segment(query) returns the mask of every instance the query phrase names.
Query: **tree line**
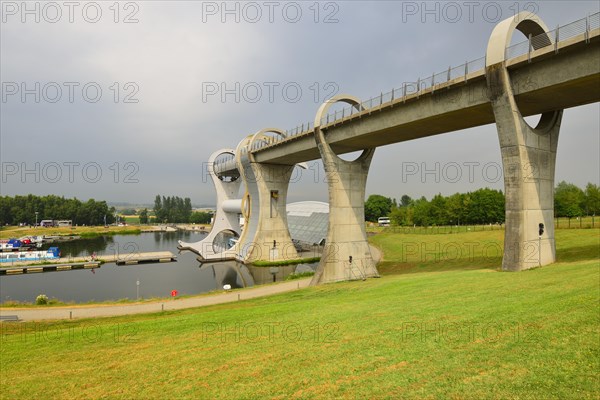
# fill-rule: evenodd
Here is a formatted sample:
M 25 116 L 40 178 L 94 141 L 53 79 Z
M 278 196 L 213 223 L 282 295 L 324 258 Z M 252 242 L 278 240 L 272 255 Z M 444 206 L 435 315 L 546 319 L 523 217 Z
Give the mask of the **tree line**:
M 93 199 L 83 202 L 77 198 L 69 199 L 55 195 L 39 196 L 29 194 L 25 196 L 0 196 L 0 225 L 17 225 L 22 223 L 28 225 L 35 225 L 36 221 L 36 211 L 38 225 L 41 220 L 72 220 L 73 225 L 101 225 L 114 223 L 116 211 L 114 207 L 109 207 L 105 201 L 97 201 Z
M 212 214 L 205 212 L 193 212 L 190 198 L 185 198 L 183 199 L 177 196 L 171 196 L 167 197 L 158 195 L 155 198 L 153 211 L 156 218 L 156 222 L 163 223 L 190 223 L 207 224 L 211 222 Z M 140 223 L 148 223 L 148 210 L 145 209 L 140 212 Z
M 407 195 L 402 196 L 399 203 L 394 199 L 380 195 L 370 195 L 365 204 L 365 219 L 375 223 L 379 217 L 389 217 L 393 225 L 402 226 L 414 226 L 490 224 L 504 223 L 505 217 L 505 198 L 502 191 L 485 188 L 466 193 L 457 193 L 449 196 L 435 195 L 430 201 L 423 197 L 416 200 Z M 600 214 L 600 187 L 589 182 L 584 190 L 573 184 L 562 181 L 555 188 L 554 200 L 556 217 L 565 217 L 570 218 Z
M 185 199 L 177 196 L 168 196 L 168 197 L 157 195 L 154 202 L 154 212 L 157 222 L 162 223 L 184 223 L 188 222 L 192 213 L 192 207 L 190 198 L 186 197 Z

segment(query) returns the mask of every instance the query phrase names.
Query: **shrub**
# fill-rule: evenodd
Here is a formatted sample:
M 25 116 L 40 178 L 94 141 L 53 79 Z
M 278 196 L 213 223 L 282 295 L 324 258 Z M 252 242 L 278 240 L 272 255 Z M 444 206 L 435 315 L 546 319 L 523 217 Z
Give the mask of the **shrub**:
M 306 272 L 297 273 L 293 273 L 287 276 L 286 280 L 291 280 L 300 279 L 312 276 L 316 273 L 313 271 L 304 271 Z
M 48 296 L 44 294 L 41 294 L 36 297 L 36 302 L 35 300 L 36 305 L 44 305 L 48 304 Z

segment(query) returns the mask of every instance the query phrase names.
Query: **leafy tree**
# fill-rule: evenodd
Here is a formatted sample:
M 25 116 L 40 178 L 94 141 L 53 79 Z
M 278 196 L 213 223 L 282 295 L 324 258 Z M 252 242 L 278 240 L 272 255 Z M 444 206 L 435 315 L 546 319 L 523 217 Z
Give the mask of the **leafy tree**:
M 157 195 L 155 198 L 154 205 L 154 211 L 156 218 L 157 222 L 162 222 L 164 218 L 162 204 L 161 196 Z
M 585 202 L 585 193 L 578 187 L 576 185 L 561 181 L 555 189 L 554 203 L 555 209 L 555 214 L 559 217 L 566 217 L 570 219 L 574 217 L 578 217 L 583 215 L 583 206 Z
M 587 183 L 585 191 L 585 209 L 587 215 L 600 215 L 600 187 L 597 185 L 591 183 Z
M 15 225 L 20 223 L 35 224 L 37 211 L 37 223 L 44 219 L 59 220 L 64 219 L 73 221 L 73 224 L 80 225 L 98 225 L 104 223 L 104 215 L 107 215 L 107 223 L 113 223 L 114 208 L 109 209 L 106 201 L 97 201 L 91 199 L 84 203 L 75 198 L 71 199 L 52 195 L 44 196 L 27 195 L 11 197 L 8 196 L 0 197 L 0 223 Z
M 365 220 L 375 222 L 381 217 L 387 216 L 390 214 L 392 207 L 392 199 L 381 195 L 370 195 L 365 203 Z
M 415 201 L 413 207 L 414 209 L 413 214 L 413 218 L 414 224 L 421 226 L 428 226 L 432 224 L 430 213 L 430 204 L 424 196 L 419 199 Z
M 446 198 L 440 194 L 434 196 L 429 205 L 429 215 L 431 223 L 437 225 L 448 225 L 449 219 L 446 204 Z
M 456 193 L 448 197 L 446 201 L 446 206 L 449 224 L 455 225 L 459 225 L 466 222 L 467 209 L 470 203 L 470 196 L 467 194 Z
M 472 224 L 480 224 L 499 223 L 504 222 L 505 216 L 505 199 L 503 193 L 500 191 L 487 188 L 484 188 L 468 194 L 469 198 L 469 206 L 467 207 L 466 218 L 466 222 Z
M 413 215 L 414 209 L 411 205 L 410 207 L 399 207 L 392 209 L 390 215 L 390 219 L 393 225 L 402 226 L 409 226 L 413 225 Z
M 191 201 L 188 197 L 184 199 L 177 196 L 163 196 L 157 195 L 155 199 L 154 212 L 157 222 L 184 223 L 189 223 L 192 212 L 192 208 Z
M 147 224 L 149 219 L 148 214 L 148 210 L 149 209 L 145 208 L 139 212 L 139 218 L 140 224 Z
M 184 222 L 189 222 L 190 218 L 192 214 L 192 207 L 190 198 L 186 198 L 184 199 L 183 212 L 183 219 L 186 221 Z
M 207 212 L 193 212 L 191 215 L 190 219 L 190 223 L 203 224 L 210 224 L 212 216 L 212 214 Z
M 413 201 L 411 197 L 405 194 L 401 198 L 401 206 L 406 207 L 412 205 Z

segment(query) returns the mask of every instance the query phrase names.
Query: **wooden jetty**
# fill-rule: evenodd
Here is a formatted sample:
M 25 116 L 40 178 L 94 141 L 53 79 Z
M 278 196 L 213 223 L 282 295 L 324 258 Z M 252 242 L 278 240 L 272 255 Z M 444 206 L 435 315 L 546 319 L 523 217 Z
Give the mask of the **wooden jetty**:
M 85 262 L 61 264 L 37 265 L 24 266 L 4 268 L 0 268 L 0 275 L 16 275 L 37 273 L 83 269 L 88 269 L 99 268 L 102 262 L 98 261 L 91 261 L 89 262 Z
M 149 263 L 157 263 L 176 262 L 176 256 L 167 250 L 166 252 L 153 252 L 129 253 L 116 255 L 99 255 L 96 259 L 92 260 L 88 257 L 76 257 L 71 259 L 63 258 L 56 260 L 56 263 L 51 263 L 27 265 L 27 262 L 16 263 L 5 266 L 0 266 L 0 275 L 14 275 L 32 273 L 60 271 L 83 269 L 99 268 L 102 263 L 114 263 L 118 265 L 133 265 Z
M 155 263 L 176 262 L 176 257 L 173 253 L 166 251 L 168 252 L 157 252 L 135 253 L 131 253 L 123 255 L 117 256 L 104 257 L 100 257 L 103 261 L 108 262 L 114 262 L 118 265 L 133 265 L 147 263 Z M 110 257 L 113 260 L 109 260 Z

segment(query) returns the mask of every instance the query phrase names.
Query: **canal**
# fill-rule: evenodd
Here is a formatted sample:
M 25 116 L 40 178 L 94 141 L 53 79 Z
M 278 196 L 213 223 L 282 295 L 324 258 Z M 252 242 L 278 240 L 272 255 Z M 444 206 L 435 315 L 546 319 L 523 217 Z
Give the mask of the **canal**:
M 118 254 L 122 256 L 131 253 L 139 252 L 170 251 L 177 256 L 177 262 L 169 263 L 118 266 L 113 263 L 104 264 L 99 268 L 92 270 L 79 270 L 8 276 L 0 276 L 0 303 L 11 301 L 34 302 L 37 295 L 42 294 L 66 302 L 80 303 L 85 302 L 158 297 L 168 297 L 174 289 L 181 295 L 192 295 L 219 289 L 228 284 L 235 288 L 254 285 L 254 280 L 246 266 L 233 262 L 200 264 L 193 253 L 186 251 L 181 253 L 177 250 L 178 240 L 193 242 L 201 240 L 205 234 L 195 232 L 178 231 L 166 232 L 143 233 L 138 235 L 125 235 L 103 236 L 52 244 L 59 246 L 63 256 L 87 256 L 95 253 L 100 258 L 105 254 Z

